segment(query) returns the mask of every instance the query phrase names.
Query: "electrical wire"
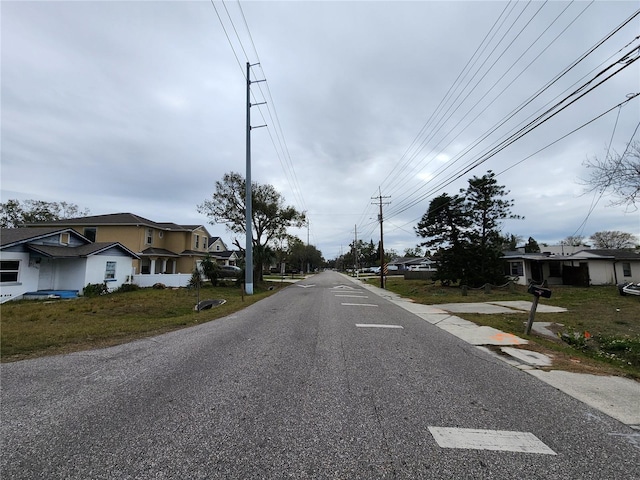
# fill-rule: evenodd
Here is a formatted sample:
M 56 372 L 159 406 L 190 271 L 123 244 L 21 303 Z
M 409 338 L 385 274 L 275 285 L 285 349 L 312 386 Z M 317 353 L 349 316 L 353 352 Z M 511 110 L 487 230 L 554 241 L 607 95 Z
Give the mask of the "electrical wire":
M 566 72 L 573 68 L 600 45 L 602 44 L 602 41 L 595 46 L 586 53 L 563 72 L 553 80 L 546 86 L 542 89 L 544 90 L 548 89 L 551 84 L 556 82 L 561 76 L 566 74 Z M 511 118 L 515 115 L 515 110 L 504 120 L 496 127 L 495 127 L 482 137 L 474 143 L 474 145 L 478 143 L 482 140 L 488 137 L 488 135 L 494 131 L 500 126 L 504 124 L 507 120 Z M 450 168 L 456 162 L 450 162 L 443 170 Z M 538 96 L 540 92 L 538 92 L 535 96 L 529 99 L 524 105 L 531 103 L 532 99 L 536 96 Z M 624 26 L 632 18 L 637 15 L 638 11 L 636 14 L 626 21 L 622 26 Z M 607 69 L 606 69 L 598 74 L 602 76 Z M 586 88 L 586 86 L 591 82 L 587 82 L 582 88 Z M 428 185 L 423 185 L 419 188 L 423 189 Z M 414 196 L 416 192 L 414 190 L 411 196 L 415 198 Z M 519 110 L 524 106 L 520 106 L 517 110 Z M 423 195 L 419 198 L 423 199 L 425 195 Z M 396 207 L 397 211 L 401 207 Z M 615 65 L 611 65 L 609 68 L 613 67 Z M 598 77 L 598 75 L 595 76 L 594 79 Z M 610 35 L 605 38 L 608 38 L 612 35 Z M 431 182 L 435 181 L 432 178 Z M 620 26 L 616 31 L 619 30 Z M 549 114 L 548 110 L 546 113 Z M 570 98 L 571 94 L 570 96 L 566 98 Z
M 240 1 L 238 0 L 237 5 L 257 63 L 252 65 L 259 65 L 265 81 L 266 95 L 262 88 L 262 82 L 255 82 L 264 101 L 257 99 L 253 90 L 250 91 L 253 101 L 252 106 L 257 106 L 260 115 L 267 128 L 271 142 L 295 201 L 301 211 L 305 213 L 307 209 L 291 157 L 273 99 L 257 50 L 256 46 Z M 246 81 L 252 81 L 246 78 L 246 74 L 228 30 L 233 31 L 247 63 L 251 63 L 246 49 L 231 14 L 224 0 L 220 0 L 226 12 L 227 23 L 231 25 L 230 29 L 226 27 L 214 0 L 210 0 L 232 51 Z M 263 111 L 262 105 L 266 105 L 267 116 Z

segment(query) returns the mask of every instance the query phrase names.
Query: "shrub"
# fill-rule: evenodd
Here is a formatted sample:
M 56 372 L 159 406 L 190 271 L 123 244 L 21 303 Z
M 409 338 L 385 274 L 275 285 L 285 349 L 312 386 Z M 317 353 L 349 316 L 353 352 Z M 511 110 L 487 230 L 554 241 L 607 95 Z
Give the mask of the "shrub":
M 115 292 L 122 293 L 136 291 L 140 289 L 139 285 L 134 284 L 130 284 L 124 283 Z
M 202 279 L 200 271 L 196 268 L 192 273 L 188 284 L 188 288 L 195 289 L 200 288 L 202 285 Z
M 93 297 L 108 294 L 109 292 L 107 285 L 104 281 L 103 283 L 93 284 L 87 284 L 83 289 L 83 295 L 87 297 Z

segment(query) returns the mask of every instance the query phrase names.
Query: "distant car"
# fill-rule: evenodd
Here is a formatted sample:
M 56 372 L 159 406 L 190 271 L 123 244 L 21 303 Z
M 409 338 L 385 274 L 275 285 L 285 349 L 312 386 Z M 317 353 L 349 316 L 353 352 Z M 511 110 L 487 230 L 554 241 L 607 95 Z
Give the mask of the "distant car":
M 375 267 L 370 267 L 369 270 L 371 273 L 378 274 L 380 273 L 381 267 L 377 266 L 373 266 Z
M 220 267 L 220 271 L 221 277 L 239 277 L 242 271 L 239 267 L 230 265 L 224 265 Z
M 436 265 L 433 261 L 428 263 L 422 263 L 414 265 L 411 265 L 409 268 L 410 271 L 428 271 L 433 272 L 437 270 Z

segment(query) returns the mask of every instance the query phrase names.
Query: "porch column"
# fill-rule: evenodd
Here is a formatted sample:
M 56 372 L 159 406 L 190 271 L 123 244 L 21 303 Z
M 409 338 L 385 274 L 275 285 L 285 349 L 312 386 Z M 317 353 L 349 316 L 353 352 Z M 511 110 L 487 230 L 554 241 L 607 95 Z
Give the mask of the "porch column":
M 174 258 L 172 261 L 172 274 L 174 274 L 176 273 L 177 265 L 177 260 Z
M 151 258 L 150 261 L 150 268 L 149 273 L 151 274 L 155 274 L 155 268 L 156 258 Z
M 164 258 L 162 260 L 162 269 L 161 273 L 166 273 L 167 260 L 168 259 Z

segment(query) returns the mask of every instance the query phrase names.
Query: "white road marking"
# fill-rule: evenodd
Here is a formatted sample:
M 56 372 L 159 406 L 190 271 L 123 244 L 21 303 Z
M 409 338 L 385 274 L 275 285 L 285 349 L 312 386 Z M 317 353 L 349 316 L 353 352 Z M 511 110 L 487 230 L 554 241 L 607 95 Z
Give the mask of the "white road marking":
M 395 325 L 375 324 L 356 324 L 356 327 L 361 328 L 384 328 L 399 329 L 403 329 L 403 327 L 399 325 Z
M 375 304 L 357 303 L 341 303 L 341 305 L 346 306 L 362 306 L 373 307 L 377 307 L 379 306 Z
M 297 284 L 297 286 L 303 288 L 308 288 L 316 286 L 313 284 L 305 285 L 301 284 Z
M 370 298 L 367 296 L 361 295 L 357 295 L 339 294 L 334 295 L 337 297 L 342 297 L 359 298 Z
M 440 427 L 431 427 L 430 425 L 429 430 L 440 447 L 445 448 L 473 449 L 482 450 L 508 451 L 517 452 L 556 455 L 556 453 L 531 433 L 525 432 L 486 430 Z

